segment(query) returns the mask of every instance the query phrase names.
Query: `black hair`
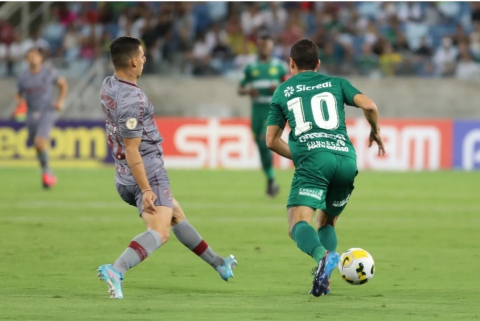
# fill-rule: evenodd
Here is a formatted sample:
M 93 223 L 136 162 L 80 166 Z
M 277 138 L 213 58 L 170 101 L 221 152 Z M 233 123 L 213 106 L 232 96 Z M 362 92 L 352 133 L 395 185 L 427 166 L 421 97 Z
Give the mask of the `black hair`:
M 137 53 L 141 44 L 140 40 L 136 38 L 124 36 L 125 37 L 120 37 L 114 40 L 110 45 L 110 57 L 114 67 L 119 68 L 125 68 L 129 67 L 129 62 Z
M 308 39 L 301 39 L 294 44 L 291 49 L 290 56 L 296 65 L 299 70 L 314 70 L 317 66 L 319 58 L 319 49 L 317 45 L 312 41 Z

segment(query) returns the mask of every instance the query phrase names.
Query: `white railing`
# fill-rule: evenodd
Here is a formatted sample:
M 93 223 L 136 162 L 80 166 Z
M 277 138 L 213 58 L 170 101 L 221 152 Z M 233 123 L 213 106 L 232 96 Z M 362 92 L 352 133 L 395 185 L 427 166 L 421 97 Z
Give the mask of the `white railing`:
M 14 14 L 21 10 L 21 17 L 20 24 L 15 27 L 15 31 L 21 31 L 23 38 L 27 38 L 29 34 L 29 29 L 32 22 L 40 16 L 42 16 L 42 26 L 46 23 L 49 17 L 50 11 L 50 7 L 52 4 L 52 2 L 43 2 L 32 12 L 30 12 L 30 2 L 5 2 L 0 8 L 0 17 L 6 20 L 10 19 Z
M 67 118 L 79 118 L 86 119 L 84 118 L 94 119 L 103 117 L 102 111 L 100 107 L 100 90 L 101 84 L 106 74 L 106 67 L 107 65 L 105 59 L 97 59 L 91 66 L 89 70 L 85 73 L 75 85 L 75 87 L 69 89 L 69 93 L 65 105 L 65 109 L 62 113 L 62 117 Z

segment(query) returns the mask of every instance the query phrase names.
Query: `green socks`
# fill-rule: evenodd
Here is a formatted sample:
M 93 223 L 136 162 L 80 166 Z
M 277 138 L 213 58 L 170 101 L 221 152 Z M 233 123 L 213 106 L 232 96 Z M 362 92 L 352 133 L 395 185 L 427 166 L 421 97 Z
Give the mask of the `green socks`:
M 336 251 L 337 245 L 337 238 L 335 230 L 335 228 L 329 224 L 318 229 L 318 233 L 319 239 L 321 243 L 325 248 L 327 251 L 332 252 Z
M 297 247 L 303 252 L 309 255 L 316 260 L 317 264 L 325 255 L 325 249 L 322 245 L 320 241 L 319 237 L 315 230 L 311 225 L 304 221 L 299 221 L 301 222 L 296 223 L 292 230 L 292 236 L 293 240 L 297 243 Z

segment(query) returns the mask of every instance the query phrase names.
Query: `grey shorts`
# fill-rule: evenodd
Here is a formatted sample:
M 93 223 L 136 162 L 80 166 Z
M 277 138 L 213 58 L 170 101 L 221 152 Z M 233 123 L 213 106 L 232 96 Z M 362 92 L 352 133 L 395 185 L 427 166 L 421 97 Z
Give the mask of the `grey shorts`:
M 54 111 L 40 111 L 38 112 L 33 112 L 27 115 L 26 125 L 28 129 L 28 133 L 27 146 L 32 146 L 36 137 L 41 137 L 49 140 L 51 131 L 55 123 L 56 115 Z
M 154 204 L 156 206 L 164 206 L 169 207 L 173 209 L 173 199 L 168 177 L 165 169 L 163 168 L 148 179 L 151 187 L 157 198 Z M 138 185 L 122 185 L 116 182 L 116 187 L 119 194 L 122 199 L 128 204 L 137 207 L 140 216 L 143 212 L 142 199 L 142 193 Z

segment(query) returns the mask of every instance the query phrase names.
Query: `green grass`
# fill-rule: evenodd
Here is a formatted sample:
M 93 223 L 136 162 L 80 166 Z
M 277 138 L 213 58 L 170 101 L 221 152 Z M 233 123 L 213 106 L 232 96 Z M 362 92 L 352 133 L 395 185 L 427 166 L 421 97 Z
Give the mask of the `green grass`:
M 338 223 L 339 251 L 361 246 L 372 254 L 376 263 L 376 276 L 364 286 L 350 286 L 334 271 L 331 295 L 319 299 L 307 295 L 311 280 L 309 273 L 314 261 L 299 251 L 287 235 L 285 203 L 292 172 L 279 172 L 278 177 L 283 189 L 279 198 L 272 200 L 263 197 L 264 183 L 262 173 L 254 171 L 169 171 L 174 195 L 180 201 L 189 219 L 215 251 L 223 255 L 234 253 L 240 262 L 232 282 L 223 282 L 211 268 L 184 247 L 173 237 L 169 243 L 127 274 L 124 284 L 125 300 L 109 300 L 105 285 L 96 279 L 96 268 L 101 264 L 111 262 L 118 256 L 133 237 L 143 231 L 144 227 L 134 208 L 122 203 L 114 189 L 112 168 L 88 170 L 58 170 L 59 185 L 49 192 L 39 189 L 39 175 L 37 169 L 1 169 L 0 204 L 0 320 L 303 320 L 480 320 L 479 268 L 480 264 L 480 173 L 443 172 L 431 173 L 381 173 L 363 172 L 357 177 L 355 193 Z

